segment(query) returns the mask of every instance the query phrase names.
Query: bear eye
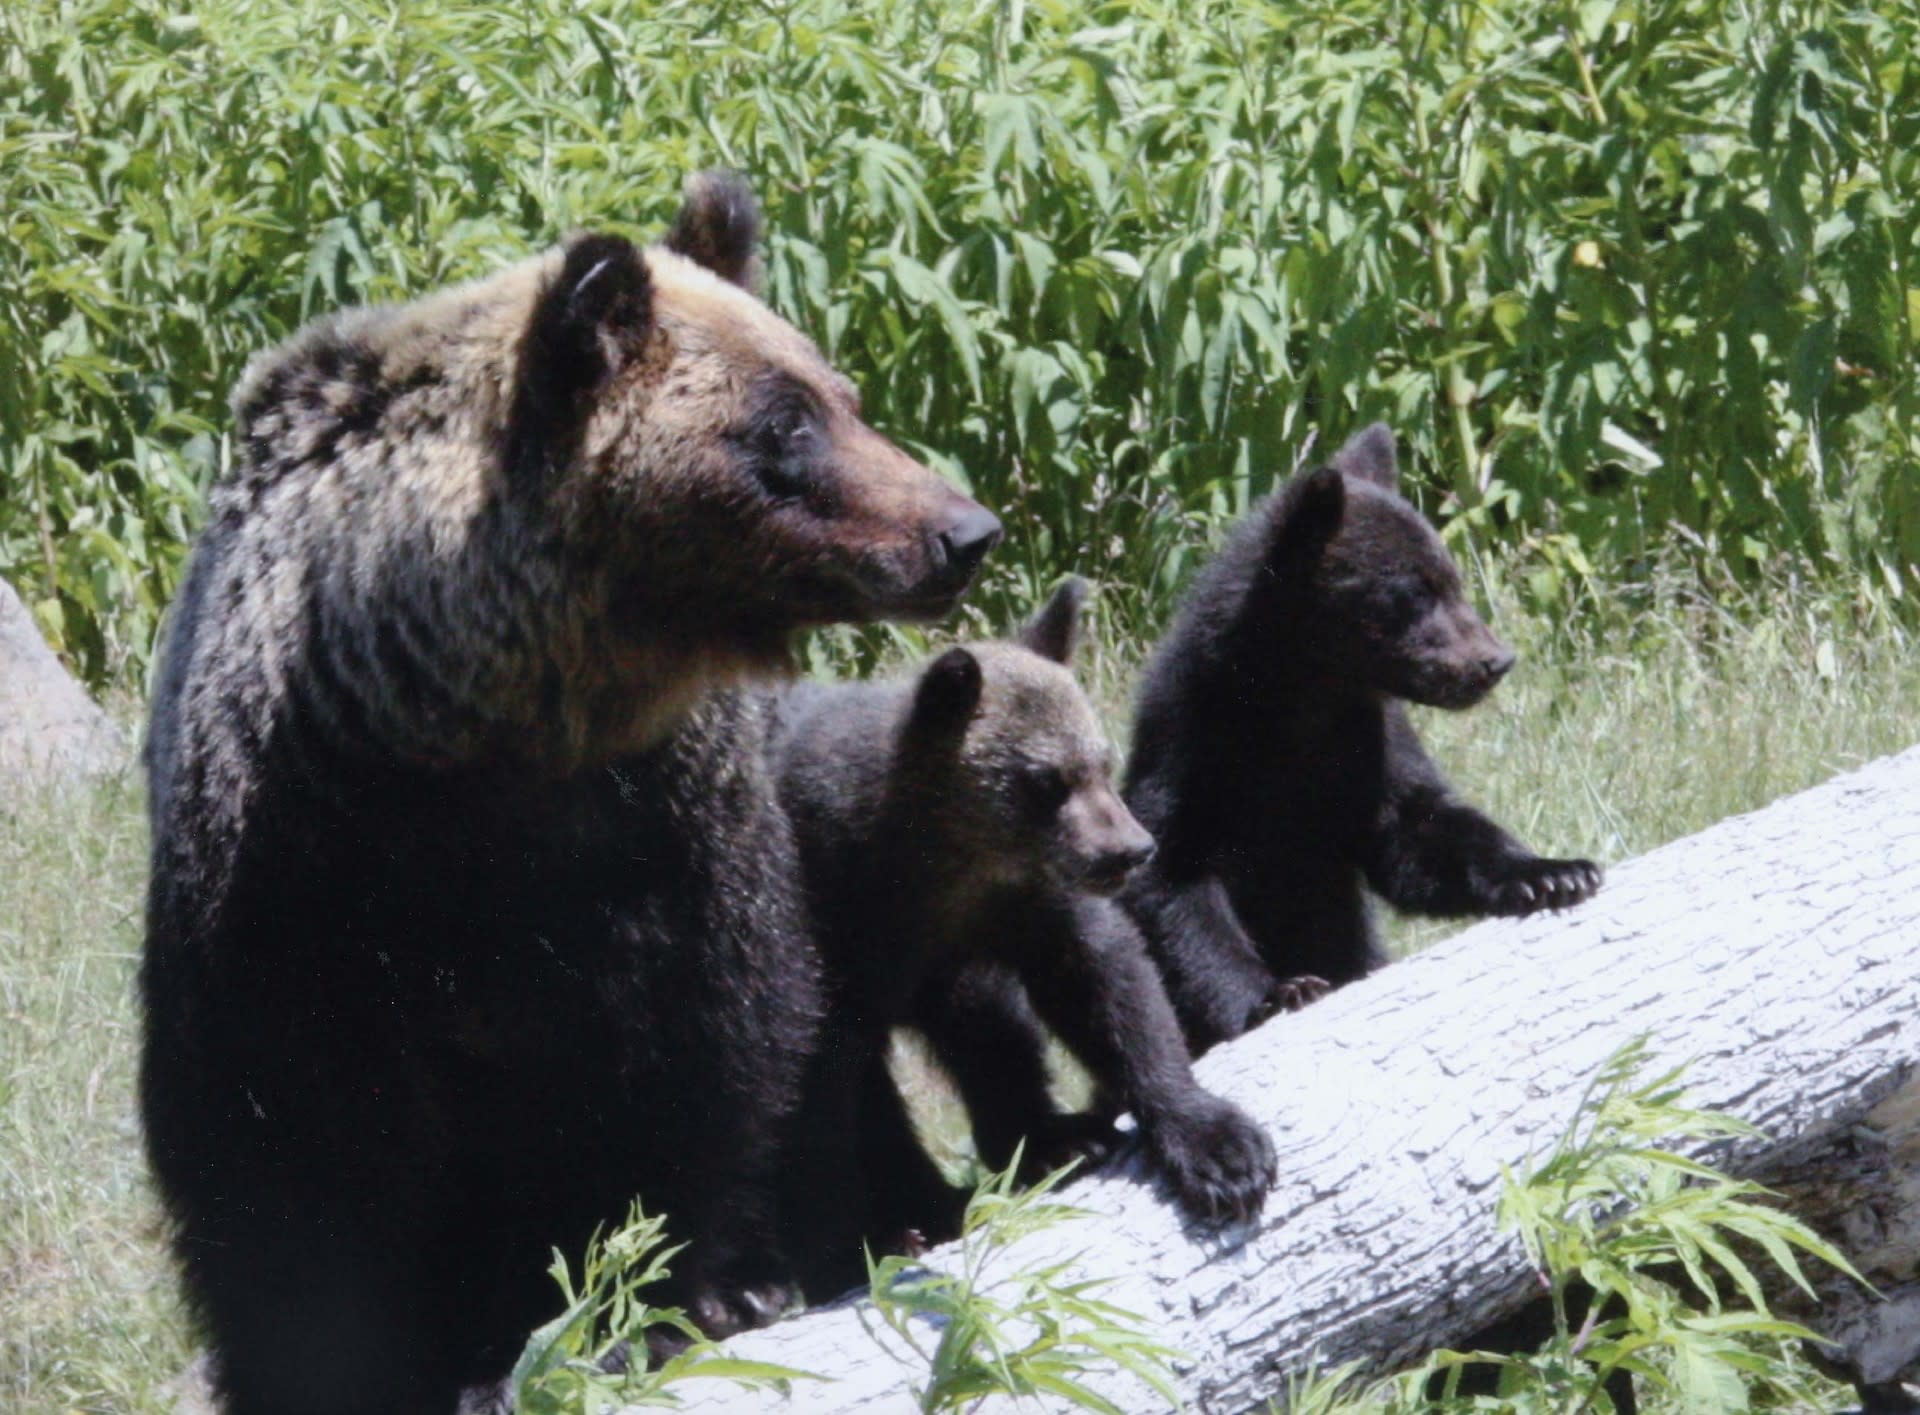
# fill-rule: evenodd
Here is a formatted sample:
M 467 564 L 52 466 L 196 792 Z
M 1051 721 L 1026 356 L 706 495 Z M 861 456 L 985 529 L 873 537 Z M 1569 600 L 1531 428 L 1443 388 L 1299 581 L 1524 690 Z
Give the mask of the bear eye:
M 1384 585 L 1383 617 L 1394 627 L 1404 627 L 1418 618 L 1432 597 L 1428 587 L 1416 577 L 1402 575 L 1394 577 Z
M 1058 812 L 1071 794 L 1070 784 L 1063 773 L 1056 768 L 1044 767 L 1026 771 L 1021 778 L 1021 791 L 1028 805 L 1037 817 L 1049 818 Z
M 767 494 L 779 500 L 795 500 L 806 496 L 815 486 L 814 470 L 818 452 L 819 430 L 812 410 L 794 403 L 781 403 L 760 420 L 747 441 L 754 474 Z

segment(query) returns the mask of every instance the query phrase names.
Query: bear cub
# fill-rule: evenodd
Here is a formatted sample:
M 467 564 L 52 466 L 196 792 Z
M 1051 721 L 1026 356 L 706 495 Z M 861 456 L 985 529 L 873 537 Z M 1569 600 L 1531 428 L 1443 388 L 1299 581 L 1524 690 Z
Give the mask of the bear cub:
M 969 988 L 1013 986 L 1091 1070 L 1111 1100 L 1134 1111 L 1148 1149 L 1184 1209 L 1211 1220 L 1257 1213 L 1276 1173 L 1273 1147 L 1256 1123 L 1194 1081 L 1178 1025 L 1138 934 L 1116 902 L 1116 891 L 1154 846 L 1111 786 L 1112 749 L 1069 669 L 1086 585 L 1067 582 L 1015 640 L 952 648 L 910 677 L 875 683 L 796 686 L 775 750 L 778 786 L 798 839 L 832 1010 L 806 1095 L 805 1160 L 797 1167 L 795 1248 L 812 1257 L 813 1296 L 859 1281 L 862 1238 L 897 1247 L 907 1234 L 937 1239 L 955 1232 L 964 1197 L 945 1184 L 918 1143 L 884 1061 L 891 1027 L 920 1026 L 977 1117 L 999 1101 L 964 1029 L 946 1025 L 948 1007 Z M 1063 1116 L 1030 1140 L 1057 1161 L 1074 1152 L 1098 1154 L 1115 1133 L 1104 1119 Z
M 1393 434 L 1379 423 L 1359 433 L 1325 466 L 1295 479 L 1248 516 L 1198 578 L 1143 676 L 1124 798 L 1160 844 L 1156 858 L 1128 884 L 1124 903 L 1144 932 L 1194 1053 L 1246 1031 L 1269 1015 L 1359 977 L 1385 962 L 1369 913 L 1368 888 L 1402 911 L 1431 916 L 1522 915 L 1581 902 L 1600 886 L 1600 870 L 1588 860 L 1541 858 L 1455 794 L 1423 750 L 1402 703 L 1463 710 L 1483 700 L 1516 660 L 1474 611 L 1438 534 L 1398 492 Z

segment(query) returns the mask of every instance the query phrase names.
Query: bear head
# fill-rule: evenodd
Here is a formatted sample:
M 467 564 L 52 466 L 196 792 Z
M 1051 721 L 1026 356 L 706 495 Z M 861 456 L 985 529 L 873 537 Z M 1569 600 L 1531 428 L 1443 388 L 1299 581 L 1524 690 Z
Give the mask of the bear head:
M 664 242 L 644 250 L 618 234 L 582 234 L 543 256 L 405 305 L 344 311 L 315 322 L 252 364 L 234 394 L 240 458 L 210 495 L 210 527 L 233 571 L 218 619 L 266 684 L 335 684 L 322 708 L 336 742 L 428 764 L 522 756 L 563 771 L 655 744 L 704 692 L 786 664 L 794 631 L 831 622 L 938 618 L 952 608 L 1000 533 L 999 521 L 865 423 L 856 391 L 811 342 L 754 297 L 758 207 L 738 177 L 714 172 L 695 178 Z M 323 675 L 282 664 L 305 654 L 326 667 Z
M 617 235 L 581 234 L 551 258 L 521 339 L 508 422 L 506 459 L 511 480 L 552 507 L 567 555 L 602 575 L 613 620 L 650 634 L 669 624 L 778 655 L 792 630 L 832 622 L 939 618 L 953 607 L 1001 530 L 998 521 L 865 423 L 858 392 L 807 339 L 754 296 L 759 217 L 753 195 L 736 175 L 709 172 L 690 181 L 684 206 L 662 245 L 644 251 Z
M 1393 434 L 1377 423 L 1355 435 L 1327 465 L 1300 477 L 1275 496 L 1269 511 L 1264 563 L 1272 584 L 1287 598 L 1294 642 L 1288 647 L 1305 655 L 1308 673 L 1433 706 L 1460 710 L 1481 701 L 1511 668 L 1516 655 L 1495 636 L 1467 599 L 1459 572 L 1433 527 L 1399 493 Z
M 1115 756 L 1096 714 L 1068 668 L 1080 636 L 1080 613 L 1088 587 L 1078 578 L 1066 581 L 1015 639 L 949 649 L 926 666 L 913 686 L 898 747 L 906 779 L 924 815 L 937 817 L 954 872 L 975 885 L 1041 886 L 1110 894 L 1153 853 L 1154 841 L 1128 810 L 1111 783 Z

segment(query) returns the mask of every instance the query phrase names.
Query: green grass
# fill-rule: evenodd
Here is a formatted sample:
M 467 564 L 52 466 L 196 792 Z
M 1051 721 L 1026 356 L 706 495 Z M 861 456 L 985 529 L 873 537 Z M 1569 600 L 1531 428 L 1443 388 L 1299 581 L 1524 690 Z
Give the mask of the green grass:
M 144 859 L 144 826 L 137 793 L 123 785 L 70 795 L 32 792 L 0 798 L 0 1409 L 120 1412 L 170 1409 L 169 1383 L 187 1362 L 191 1346 L 172 1290 L 137 1141 L 132 1094 L 135 1030 L 131 991 Z M 1430 747 L 1457 784 L 1539 849 L 1616 861 L 1920 740 L 1920 655 L 1897 623 L 1799 586 L 1781 585 L 1768 597 L 1720 606 L 1667 587 L 1657 596 L 1626 590 L 1566 628 L 1501 612 L 1496 621 L 1524 655 L 1511 680 L 1480 710 L 1420 717 Z M 1093 645 L 1094 686 L 1117 721 L 1134 652 L 1110 639 Z M 964 1164 L 958 1117 L 938 1077 L 912 1080 L 947 1159 Z M 1440 929 L 1399 928 L 1403 946 L 1428 942 Z
M 1495 624 L 1522 656 L 1511 676 L 1483 706 L 1461 715 L 1417 708 L 1416 721 L 1433 756 L 1459 787 L 1539 852 L 1620 861 L 1920 741 L 1920 660 L 1912 634 L 1896 620 L 1804 586 L 1779 586 L 1771 596 L 1728 591 L 1720 602 L 1686 588 L 1686 581 L 1664 577 L 1659 593 L 1621 588 L 1594 615 L 1574 617 L 1567 628 L 1495 612 Z M 1389 934 L 1401 950 L 1428 943 L 1459 925 L 1395 920 Z
M 71 794 L 0 786 L 0 921 L 0 1407 L 11 1411 L 171 1411 L 168 1384 L 188 1361 L 189 1348 L 160 1237 L 139 1143 L 133 1092 L 137 1029 L 132 993 L 145 862 L 145 825 L 136 791 L 124 782 Z

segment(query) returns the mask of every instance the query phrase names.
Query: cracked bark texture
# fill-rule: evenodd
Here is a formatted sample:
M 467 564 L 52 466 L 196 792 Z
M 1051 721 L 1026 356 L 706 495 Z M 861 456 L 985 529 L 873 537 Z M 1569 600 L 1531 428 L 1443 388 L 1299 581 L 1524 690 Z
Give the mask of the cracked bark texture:
M 1258 1223 L 1219 1235 L 1184 1226 L 1131 1154 L 1066 1191 L 1094 1217 L 1024 1241 L 999 1260 L 1001 1268 L 1072 1257 L 1076 1275 L 1113 1279 L 1101 1295 L 1144 1316 L 1158 1338 L 1186 1353 L 1177 1377 L 1185 1404 L 1198 1411 L 1241 1411 L 1283 1394 L 1289 1374 L 1357 1359 L 1383 1372 L 1466 1338 L 1529 1296 L 1519 1247 L 1493 1228 L 1500 1170 L 1548 1147 L 1604 1058 L 1635 1034 L 1650 1033 L 1661 1061 L 1687 1061 L 1691 1099 L 1752 1121 L 1767 1137 L 1715 1149 L 1716 1163 L 1790 1188 L 1805 1213 L 1885 1287 L 1914 1282 L 1920 1230 L 1920 747 L 1617 866 L 1597 898 L 1566 915 L 1486 922 L 1206 1056 L 1198 1074 L 1271 1127 L 1282 1175 Z M 732 1340 L 728 1351 L 832 1377 L 795 1384 L 791 1396 L 745 1394 L 720 1382 L 685 1386 L 692 1411 L 893 1412 L 910 1408 L 916 1361 L 868 1310 L 847 1302 Z M 1848 1299 L 1830 1318 L 1877 1374 L 1913 1364 L 1920 1309 Z M 1128 1411 L 1162 1409 L 1163 1400 L 1118 1373 L 1093 1383 Z

